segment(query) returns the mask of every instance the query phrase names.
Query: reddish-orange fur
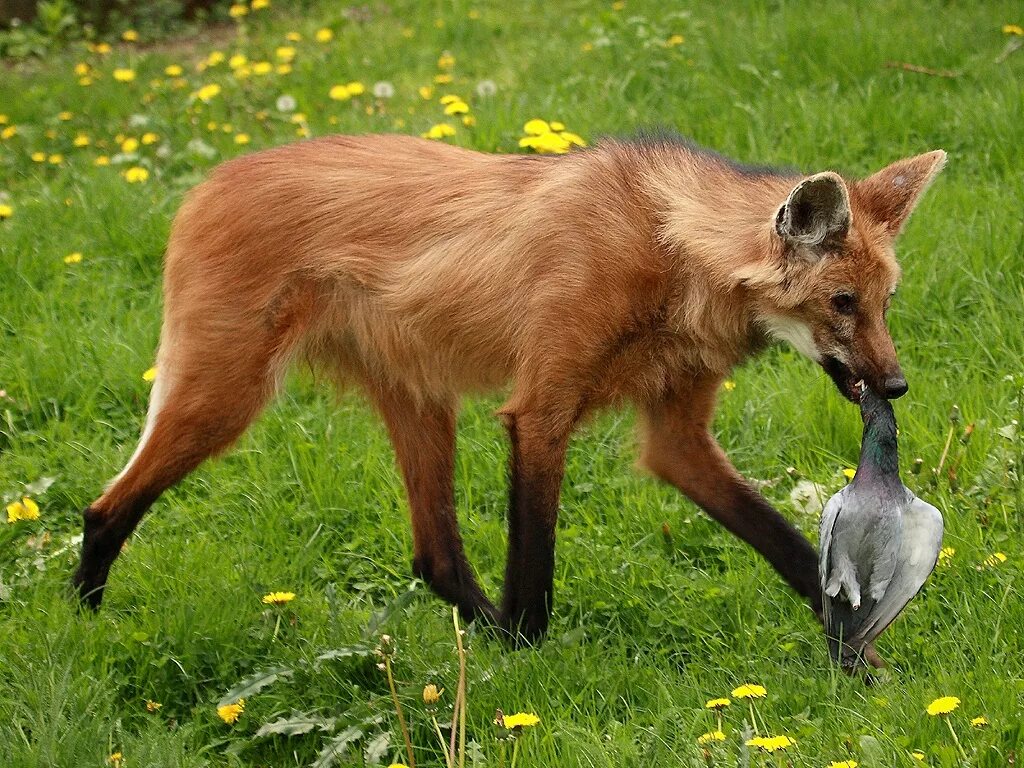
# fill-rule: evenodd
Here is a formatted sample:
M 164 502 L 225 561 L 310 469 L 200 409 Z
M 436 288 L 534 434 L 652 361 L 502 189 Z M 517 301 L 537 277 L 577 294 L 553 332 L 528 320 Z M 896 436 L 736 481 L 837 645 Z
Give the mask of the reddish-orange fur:
M 737 475 L 708 432 L 717 387 L 732 367 L 770 340 L 769 317 L 808 326 L 821 353 L 834 353 L 871 384 L 898 370 L 882 310 L 898 274 L 890 242 L 944 158 L 937 152 L 900 162 L 866 181 L 846 183 L 853 224 L 827 255 L 799 251 L 776 232 L 776 214 L 802 176 L 747 172 L 715 156 L 673 141 L 611 142 L 560 158 L 488 155 L 403 136 L 326 137 L 249 155 L 225 163 L 187 197 L 173 225 L 166 261 L 164 322 L 158 358 L 160 401 L 151 406 L 152 429 L 129 467 L 86 512 L 86 541 L 77 581 L 86 598 L 97 604 L 116 550 L 155 497 L 208 456 L 229 446 L 270 398 L 290 360 L 301 357 L 366 390 L 387 424 L 407 487 L 413 517 L 415 569 L 466 613 L 499 616 L 477 587 L 463 554 L 455 517 L 453 484 L 454 416 L 460 393 L 512 385 L 500 413 L 513 440 L 509 562 L 501 621 L 532 635 L 546 627 L 557 503 L 565 448 L 573 427 L 590 411 L 625 400 L 636 402 L 645 418 L 645 463 L 765 554 L 798 590 L 815 600 L 814 550 Z M 853 286 L 863 312 L 837 321 L 826 306 L 834 291 Z

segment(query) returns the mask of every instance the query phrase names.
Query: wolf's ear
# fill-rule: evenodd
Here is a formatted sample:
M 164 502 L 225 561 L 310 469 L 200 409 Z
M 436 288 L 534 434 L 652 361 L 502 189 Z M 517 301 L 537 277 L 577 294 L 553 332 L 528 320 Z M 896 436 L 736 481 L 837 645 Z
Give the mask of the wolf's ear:
M 775 228 L 778 235 L 804 255 L 816 260 L 824 255 L 825 248 L 842 240 L 847 234 L 852 219 L 848 190 L 842 178 L 834 172 L 825 172 L 811 176 L 798 184 L 778 211 L 775 220 Z
M 900 231 L 922 195 L 934 178 L 945 165 L 948 156 L 941 149 L 895 162 L 866 179 L 855 184 L 855 195 L 859 204 L 878 221 L 884 225 L 891 236 L 895 237 Z

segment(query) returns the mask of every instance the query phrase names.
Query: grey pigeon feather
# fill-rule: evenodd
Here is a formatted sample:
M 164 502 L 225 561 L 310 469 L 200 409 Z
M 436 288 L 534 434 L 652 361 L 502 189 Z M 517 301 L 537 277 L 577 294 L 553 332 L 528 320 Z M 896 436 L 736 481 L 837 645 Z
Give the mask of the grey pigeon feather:
M 851 669 L 861 665 L 865 648 L 881 634 L 919 591 L 937 563 L 943 532 L 943 520 L 936 508 L 916 497 L 899 479 L 895 419 L 891 404 L 866 388 L 861 395 L 861 408 L 864 421 L 861 456 L 854 480 L 830 499 L 822 514 L 820 529 L 820 573 L 826 634 L 832 658 Z

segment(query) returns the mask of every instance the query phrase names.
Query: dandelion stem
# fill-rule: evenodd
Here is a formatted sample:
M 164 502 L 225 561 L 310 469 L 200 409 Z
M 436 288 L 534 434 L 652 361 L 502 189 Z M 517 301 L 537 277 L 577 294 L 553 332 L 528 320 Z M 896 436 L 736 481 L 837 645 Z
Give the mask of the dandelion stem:
M 452 759 L 448 749 L 447 743 L 440 729 L 436 716 L 432 715 L 431 719 L 435 732 L 438 737 L 442 750 L 447 768 L 453 768 Z
M 465 760 L 466 720 L 467 699 L 466 654 L 462 640 L 462 632 L 459 628 L 457 610 L 453 609 L 453 617 L 456 630 L 456 638 L 459 657 L 460 670 L 459 675 L 460 709 L 459 734 L 459 768 L 464 768 Z
M 969 764 L 970 760 L 959 739 L 949 719 L 944 717 L 944 719 L 956 744 L 962 758 L 963 758 L 965 765 Z
M 748 699 L 750 709 L 751 717 L 751 722 L 754 733 L 758 735 L 758 728 L 753 701 L 752 699 Z
M 519 741 L 517 738 L 513 743 L 513 748 L 511 761 L 510 768 L 515 768 L 517 761 L 518 753 Z
M 410 768 L 415 768 L 415 763 L 412 744 L 403 713 L 398 697 L 391 668 L 390 655 L 384 655 L 385 668 L 393 702 L 395 707 L 403 737 L 405 742 Z
M 275 627 L 272 638 L 272 642 L 276 640 L 278 634 L 281 621 L 281 613 L 282 612 L 278 611 L 276 620 Z
M 452 613 L 459 660 L 459 676 L 456 695 L 453 710 L 453 717 L 450 741 L 450 751 L 454 768 L 456 749 L 456 739 L 459 738 L 459 768 L 464 768 L 465 760 L 465 729 L 466 707 L 466 658 L 462 640 L 462 632 L 459 627 L 457 607 L 452 607 Z

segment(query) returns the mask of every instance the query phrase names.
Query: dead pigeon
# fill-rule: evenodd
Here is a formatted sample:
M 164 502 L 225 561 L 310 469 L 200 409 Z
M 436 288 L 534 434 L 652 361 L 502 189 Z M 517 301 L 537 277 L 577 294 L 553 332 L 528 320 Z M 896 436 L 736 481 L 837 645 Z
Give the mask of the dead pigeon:
M 898 469 L 897 430 L 892 404 L 862 385 L 860 404 L 864 426 L 860 459 L 854 479 L 827 502 L 821 517 L 819 570 L 823 595 L 824 621 L 831 657 L 850 672 L 863 665 L 868 646 L 884 631 L 922 587 L 937 562 L 943 536 L 943 519 L 936 508 L 916 497 L 900 480 Z

